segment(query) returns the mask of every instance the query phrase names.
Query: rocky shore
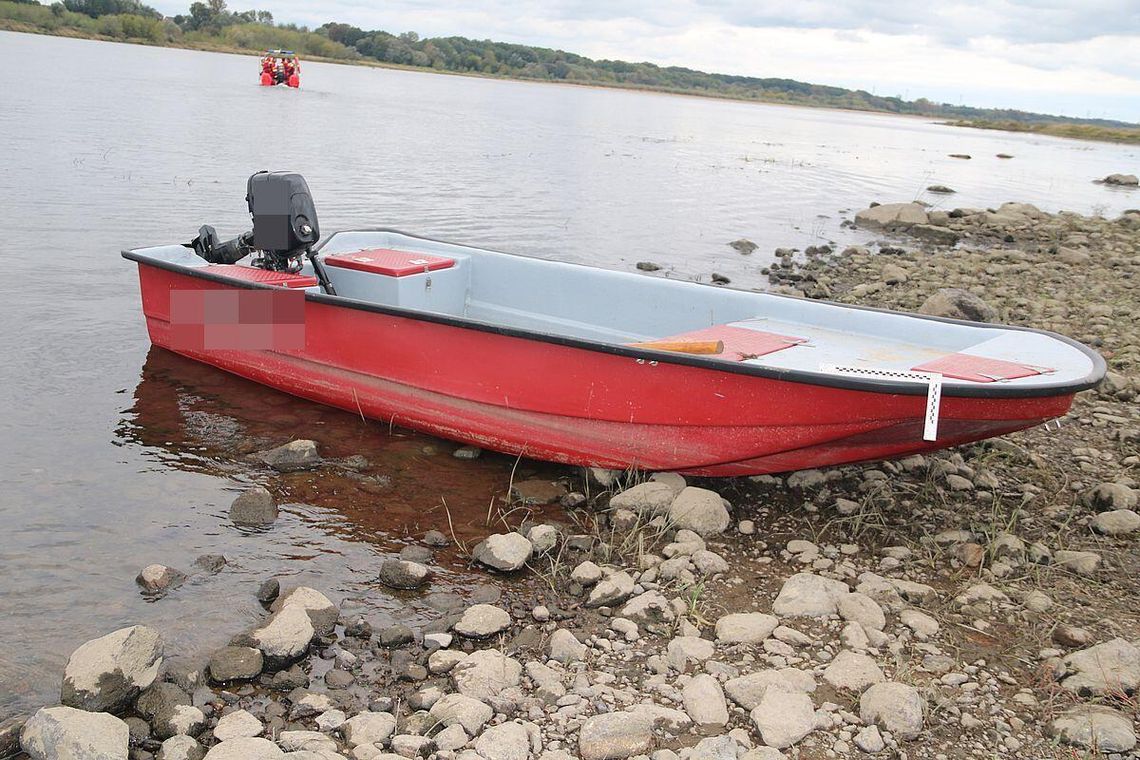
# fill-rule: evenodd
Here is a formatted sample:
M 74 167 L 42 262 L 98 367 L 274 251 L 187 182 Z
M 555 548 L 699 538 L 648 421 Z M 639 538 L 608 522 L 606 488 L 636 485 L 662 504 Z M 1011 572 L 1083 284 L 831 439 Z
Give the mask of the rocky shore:
M 511 522 L 470 549 L 470 563 L 491 582 L 462 596 L 432 590 L 434 556 L 451 538 L 432 530 L 377 567 L 377 592 L 421 596 L 440 614 L 422 627 L 374 627 L 352 604 L 308 587 L 284 588 L 273 578 L 248 591 L 265 605 L 265 617 L 199 662 L 169 657 L 158 632 L 139 624 L 86 643 L 72 654 L 61 680 L 61 703 L 0 724 L 0 750 L 40 758 L 387 760 L 774 760 L 778 758 L 1137 757 L 1140 674 L 1140 519 L 1135 471 L 1140 461 L 1137 367 L 1140 355 L 1135 277 L 1140 267 L 1140 211 L 1113 220 L 1043 212 L 1023 204 L 939 212 L 917 204 L 886 204 L 861 211 L 851 223 L 885 236 L 868 247 L 780 250 L 766 274 L 776 288 L 808 297 L 1053 329 L 1099 348 L 1111 370 L 1101 388 L 1081 395 L 1062 423 L 972 446 L 894 461 L 735 480 L 689 481 L 678 475 L 569 471 L 559 480 L 513 483 L 513 503 L 562 503 L 565 520 Z M 230 518 L 245 525 L 271 525 L 278 514 L 271 493 L 255 488 L 234 502 Z M 294 442 L 258 456 L 278 470 L 322 466 L 312 442 Z M 148 594 L 162 595 L 187 577 L 172 567 L 143 567 L 137 581 Z

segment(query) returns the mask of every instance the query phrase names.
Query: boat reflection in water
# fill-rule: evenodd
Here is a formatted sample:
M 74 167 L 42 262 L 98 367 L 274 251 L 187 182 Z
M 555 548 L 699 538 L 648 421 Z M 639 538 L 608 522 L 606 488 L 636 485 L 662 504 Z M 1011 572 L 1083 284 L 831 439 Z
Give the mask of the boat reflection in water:
M 260 482 L 272 491 L 282 506 L 282 519 L 256 540 L 291 543 L 287 557 L 304 560 L 326 553 L 343 554 L 346 542 L 367 544 L 367 568 L 357 568 L 373 579 L 381 561 L 432 528 L 471 546 L 489 534 L 505 530 L 500 514 L 508 509 L 504 500 L 512 476 L 530 472 L 553 479 L 567 470 L 488 453 L 476 460 L 459 460 L 450 455 L 456 445 L 292 397 L 157 347 L 151 347 L 134 394 L 134 405 L 117 430 L 120 440 L 145 446 L 164 467 L 228 478 L 240 485 Z M 278 473 L 262 465 L 255 453 L 295 439 L 314 439 L 327 464 L 309 472 Z M 454 546 L 435 552 L 437 576 L 430 590 L 453 589 L 488 579 L 483 572 L 465 570 L 467 563 Z M 549 507 L 546 516 L 565 519 L 559 507 Z M 513 527 L 526 515 L 516 511 L 509 516 Z M 289 568 L 267 569 L 271 573 L 290 573 Z M 218 515 L 228 530 L 240 530 Z

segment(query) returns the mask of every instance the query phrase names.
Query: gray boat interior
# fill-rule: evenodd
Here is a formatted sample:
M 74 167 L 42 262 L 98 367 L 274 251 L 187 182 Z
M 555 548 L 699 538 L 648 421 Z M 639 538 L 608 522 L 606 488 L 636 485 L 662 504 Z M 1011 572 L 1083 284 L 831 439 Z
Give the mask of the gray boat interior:
M 796 344 L 754 357 L 729 352 L 703 358 L 826 374 L 844 366 L 904 374 L 929 361 L 960 354 L 1033 367 L 1039 374 L 1009 379 L 993 376 L 995 382 L 1027 389 L 1079 383 L 1097 371 L 1096 361 L 1086 349 L 1049 333 L 920 318 L 902 313 L 853 308 L 835 304 L 701 284 L 637 272 L 624 272 L 520 256 L 412 236 L 394 231 L 352 231 L 333 234 L 320 246 L 319 257 L 377 249 L 391 249 L 451 258 L 455 263 L 446 269 L 395 276 L 325 265 L 339 297 L 413 312 L 438 314 L 485 324 L 607 344 L 620 345 L 671 338 L 717 326 L 753 330 L 796 338 Z M 182 245 L 133 250 L 134 256 L 192 268 L 208 265 Z M 944 385 L 979 386 L 977 381 L 944 377 Z M 303 271 L 313 274 L 308 261 Z

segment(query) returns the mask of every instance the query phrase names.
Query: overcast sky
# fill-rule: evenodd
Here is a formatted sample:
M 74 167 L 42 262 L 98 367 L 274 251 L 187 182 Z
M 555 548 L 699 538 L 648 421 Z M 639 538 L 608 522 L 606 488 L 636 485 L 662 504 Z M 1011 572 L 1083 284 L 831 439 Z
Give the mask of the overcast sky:
M 1140 121 L 1140 0 L 945 0 L 941 2 L 805 0 L 775 2 L 771 0 L 385 0 L 336 0 L 314 3 L 303 0 L 261 0 L 255 7 L 273 12 L 276 20 L 317 26 L 330 19 L 393 32 L 414 30 L 424 36 L 456 35 L 558 48 L 592 57 L 654 62 L 722 73 L 789 78 L 866 90 L 882 94 L 985 106 L 1007 106 L 1042 112 Z M 169 14 L 185 11 L 189 1 L 163 0 L 152 4 Z M 243 0 L 231 0 L 232 9 L 245 10 Z

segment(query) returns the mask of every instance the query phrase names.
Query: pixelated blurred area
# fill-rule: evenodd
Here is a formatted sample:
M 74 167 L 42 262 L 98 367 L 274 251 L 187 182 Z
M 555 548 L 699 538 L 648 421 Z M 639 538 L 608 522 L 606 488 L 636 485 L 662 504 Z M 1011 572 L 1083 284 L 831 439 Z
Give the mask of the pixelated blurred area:
M 179 290 L 170 292 L 170 314 L 173 349 L 190 351 L 213 350 L 293 350 L 305 348 L 304 318 L 305 299 L 302 291 L 283 289 L 257 290 Z

